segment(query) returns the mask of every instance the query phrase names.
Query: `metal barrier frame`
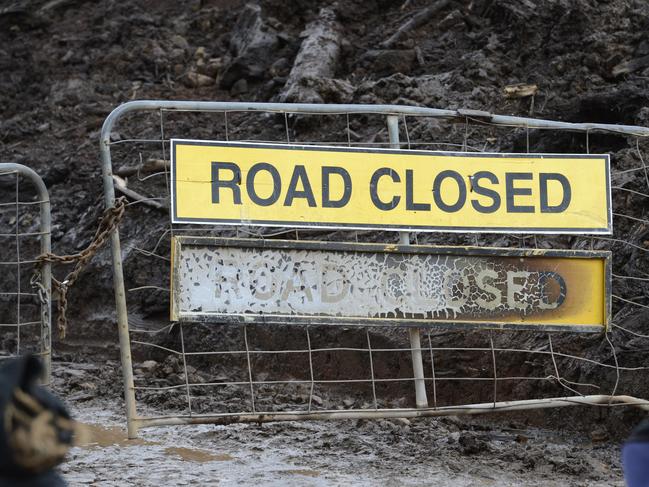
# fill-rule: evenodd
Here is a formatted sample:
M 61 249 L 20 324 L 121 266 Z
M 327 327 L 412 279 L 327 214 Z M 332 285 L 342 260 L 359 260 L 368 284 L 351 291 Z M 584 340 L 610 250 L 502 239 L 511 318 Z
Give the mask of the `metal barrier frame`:
M 296 413 L 270 413 L 209 415 L 185 417 L 145 418 L 137 415 L 124 278 L 122 265 L 119 233 L 116 228 L 111 235 L 114 288 L 116 302 L 121 359 L 129 438 L 135 438 L 140 427 L 181 424 L 279 421 L 286 420 L 437 416 L 461 413 L 472 414 L 487 412 L 584 404 L 632 404 L 649 410 L 649 401 L 622 396 L 581 396 L 535 400 L 494 402 L 457 407 L 429 408 L 425 388 L 420 331 L 416 328 L 408 328 L 411 346 L 417 410 L 398 409 L 363 411 L 327 411 Z M 172 111 L 235 112 L 271 112 L 297 114 L 370 114 L 386 116 L 390 146 L 397 149 L 401 147 L 399 139 L 399 118 L 404 116 L 437 118 L 453 122 L 483 124 L 530 129 L 548 129 L 584 132 L 588 138 L 589 132 L 604 132 L 645 137 L 649 137 L 649 128 L 636 126 L 593 123 L 572 123 L 522 117 L 497 115 L 482 111 L 461 109 L 451 110 L 398 105 L 305 104 L 188 101 L 137 100 L 125 103 L 114 109 L 107 117 L 102 127 L 100 142 L 100 151 L 105 205 L 108 209 L 114 205 L 115 199 L 110 146 L 110 138 L 114 127 L 123 116 L 132 112 L 163 110 Z M 400 232 L 400 245 L 410 245 L 410 233 Z
M 51 205 L 48 191 L 41 177 L 32 169 L 24 165 L 13 163 L 0 163 L 0 174 L 15 173 L 28 179 L 36 188 L 39 200 L 40 220 L 40 254 L 51 253 Z M 49 384 L 51 376 L 51 296 L 52 292 L 51 285 L 51 263 L 45 261 L 41 263 L 40 280 L 36 284 L 39 289 L 39 296 L 41 307 L 41 348 L 40 355 L 44 364 L 43 384 Z

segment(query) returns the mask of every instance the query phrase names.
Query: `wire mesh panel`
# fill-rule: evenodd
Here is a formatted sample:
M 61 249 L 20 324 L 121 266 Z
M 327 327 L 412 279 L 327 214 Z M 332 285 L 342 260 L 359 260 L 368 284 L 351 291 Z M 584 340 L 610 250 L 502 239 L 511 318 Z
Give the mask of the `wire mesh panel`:
M 647 298 L 649 235 L 645 198 L 649 197 L 649 175 L 644 159 L 649 128 L 598 124 L 577 124 L 492 115 L 483 112 L 430 109 L 404 106 L 314 105 L 150 101 L 127 103 L 114 111 L 103 126 L 101 146 L 106 204 L 112 206 L 116 190 L 131 199 L 121 237 L 116 231 L 112 236 L 114 273 L 129 432 L 133 437 L 139 427 L 166 424 L 372 417 L 440 415 L 583 404 L 617 405 L 627 403 L 647 407 L 647 401 L 629 396 L 645 396 Z M 451 330 L 433 326 L 420 330 L 402 327 L 340 326 L 293 324 L 243 324 L 176 322 L 169 321 L 171 244 L 176 235 L 353 242 L 366 242 L 613 251 L 613 316 L 610 334 L 595 334 Z M 280 142 L 285 144 L 465 151 L 469 152 L 614 153 L 612 167 L 614 234 L 610 236 L 454 233 L 413 233 L 234 226 L 172 224 L 169 212 L 170 184 L 170 138 L 222 141 Z M 138 365 L 132 367 L 131 352 Z
M 39 263 L 37 256 L 50 250 L 50 205 L 48 193 L 42 180 L 34 171 L 22 165 L 9 163 L 0 163 L 0 240 L 2 247 L 0 265 L 3 277 L 0 281 L 0 361 L 29 352 L 39 355 L 45 364 L 45 383 L 49 382 L 51 357 L 51 346 L 50 263 Z

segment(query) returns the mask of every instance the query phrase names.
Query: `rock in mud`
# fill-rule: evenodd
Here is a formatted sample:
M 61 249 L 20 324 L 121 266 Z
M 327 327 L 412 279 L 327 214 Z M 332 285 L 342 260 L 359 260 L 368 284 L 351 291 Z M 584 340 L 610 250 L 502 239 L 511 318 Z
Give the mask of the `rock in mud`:
M 247 79 L 241 78 L 233 84 L 232 88 L 230 90 L 230 94 L 234 96 L 240 95 L 245 93 L 248 92 L 248 84 L 246 80 Z
M 232 32 L 230 39 L 230 48 L 234 58 L 223 70 L 220 81 L 221 88 L 230 89 L 240 78 L 261 78 L 274 59 L 273 53 L 279 46 L 278 32 L 263 19 L 261 6 L 254 4 L 247 4 L 241 11 Z
M 148 360 L 143 362 L 139 365 L 139 368 L 145 372 L 151 372 L 156 368 L 158 367 L 158 363 L 156 361 L 152 360 Z
M 182 80 L 185 85 L 192 88 L 209 86 L 214 85 L 215 79 L 209 76 L 202 74 L 196 72 L 190 71 L 183 76 Z
M 462 453 L 469 455 L 477 454 L 478 453 L 489 450 L 489 446 L 487 442 L 482 438 L 471 432 L 463 432 L 460 436 L 458 440 Z
M 380 50 L 372 50 L 368 51 L 361 57 L 360 62 L 367 70 L 381 76 L 388 76 L 396 73 L 409 74 L 416 59 L 416 53 L 414 49 L 382 49 Z

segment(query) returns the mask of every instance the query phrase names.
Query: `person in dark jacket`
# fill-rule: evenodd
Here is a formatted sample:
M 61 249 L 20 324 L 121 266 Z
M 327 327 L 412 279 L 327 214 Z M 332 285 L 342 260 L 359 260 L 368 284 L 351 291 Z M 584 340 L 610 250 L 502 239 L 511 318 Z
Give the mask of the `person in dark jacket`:
M 634 430 L 622 449 L 622 461 L 625 480 L 628 487 L 649 487 L 649 419 L 644 419 Z
M 0 370 L 0 487 L 8 486 L 25 487 L 65 487 L 65 482 L 53 468 L 61 462 L 72 445 L 75 427 L 65 406 L 58 398 L 37 383 L 43 368 L 39 359 L 31 354 L 20 358 L 3 361 Z

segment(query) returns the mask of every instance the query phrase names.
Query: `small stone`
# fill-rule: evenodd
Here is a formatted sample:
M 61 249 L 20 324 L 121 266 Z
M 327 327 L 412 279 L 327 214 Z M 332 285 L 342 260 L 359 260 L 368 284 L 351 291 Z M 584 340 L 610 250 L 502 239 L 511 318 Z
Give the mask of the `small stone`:
M 61 62 L 64 63 L 68 62 L 72 57 L 73 57 L 74 53 L 72 50 L 68 50 L 65 55 L 61 58 Z
M 84 382 L 79 384 L 79 388 L 89 391 L 93 391 L 97 389 L 97 385 L 95 383 L 89 382 Z
M 189 45 L 188 41 L 182 36 L 177 34 L 172 36 L 170 40 L 173 45 L 178 48 L 185 50 L 185 51 L 189 49 Z
M 312 403 L 321 406 L 323 405 L 323 401 L 322 398 L 316 395 L 312 395 L 311 398 Z
M 230 94 L 234 96 L 245 93 L 248 91 L 248 86 L 247 81 L 243 78 L 242 78 L 235 82 L 230 91 Z
M 197 374 L 193 374 L 195 375 L 190 375 L 189 380 L 192 383 L 196 384 L 201 383 L 205 383 L 206 381 L 203 377 Z
M 411 421 L 406 418 L 392 418 L 390 421 L 394 424 L 400 426 L 409 426 L 411 423 Z
M 455 27 L 464 26 L 465 21 L 464 20 L 464 15 L 458 10 L 454 10 L 441 20 L 438 25 L 438 28 L 442 30 L 447 30 L 451 29 Z
M 609 435 L 608 433 L 604 428 L 598 427 L 594 429 L 590 432 L 591 441 L 596 442 L 603 442 L 609 439 Z
M 412 69 L 416 56 L 414 49 L 406 50 L 371 50 L 366 52 L 361 59 L 361 63 L 368 67 L 374 73 L 383 76 L 390 75 L 396 73 L 408 74 Z
M 148 371 L 149 372 L 156 368 L 158 365 L 157 361 L 152 360 L 148 360 L 143 362 L 138 367 L 144 371 Z
M 178 62 L 182 61 L 185 57 L 185 52 L 183 49 L 177 48 L 173 48 L 169 53 L 169 57 L 172 61 L 177 62 Z
M 163 60 L 166 56 L 166 52 L 156 43 L 153 47 L 151 51 L 151 53 L 154 59 L 159 61 Z
M 215 79 L 209 76 L 194 72 L 190 71 L 183 76 L 182 80 L 185 85 L 192 88 L 199 87 L 210 86 L 215 83 Z
M 282 57 L 277 60 L 270 66 L 269 71 L 272 76 L 276 77 L 281 76 L 285 76 L 289 73 L 291 65 L 287 58 Z
M 211 77 L 216 78 L 219 72 L 223 65 L 223 61 L 222 58 L 212 58 L 207 61 L 203 63 L 199 70 L 201 73 Z
M 355 404 L 355 400 L 351 399 L 344 399 L 343 401 L 343 405 L 346 407 L 351 407 Z
M 199 46 L 196 50 L 194 54 L 194 58 L 197 59 L 204 59 L 206 56 L 206 50 L 204 46 Z
M 459 439 L 459 443 L 463 453 L 467 455 L 472 455 L 489 449 L 487 442 L 483 439 L 473 434 L 467 432 L 460 435 Z

